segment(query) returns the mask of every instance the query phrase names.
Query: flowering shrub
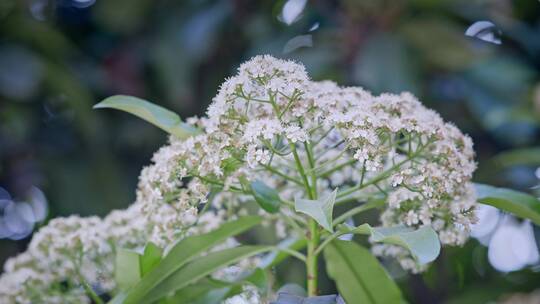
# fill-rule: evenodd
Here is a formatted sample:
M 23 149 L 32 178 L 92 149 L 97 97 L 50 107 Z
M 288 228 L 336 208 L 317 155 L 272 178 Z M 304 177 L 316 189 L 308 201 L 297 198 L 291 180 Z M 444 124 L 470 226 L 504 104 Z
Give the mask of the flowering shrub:
M 220 281 L 219 286 L 199 284 L 229 289 L 220 299 L 233 303 L 260 303 L 271 297 L 272 290 L 263 290 L 250 279 L 260 269 L 271 267 L 282 260 L 279 255 L 291 255 L 306 263 L 307 296 L 317 296 L 318 258 L 324 253 L 328 273 L 336 282 L 341 295 L 350 304 L 365 296 L 365 303 L 393 303 L 401 298 L 400 292 L 372 255 L 356 243 L 339 239 L 348 234 L 368 234 L 374 255 L 396 258 L 404 269 L 416 272 L 424 270 L 439 254 L 440 244 L 450 246 L 463 245 L 475 220 L 476 193 L 471 178 L 476 166 L 471 139 L 408 93 L 373 95 L 359 87 L 341 87 L 329 81 L 311 81 L 302 65 L 268 56 L 258 56 L 241 65 L 237 75 L 225 81 L 208 109 L 206 117 L 189 119 L 183 124 L 174 113 L 131 97 L 112 97 L 97 106 L 126 110 L 146 119 L 172 134 L 167 145 L 158 150 L 140 176 L 136 202 L 128 209 L 114 211 L 104 218 L 75 216 L 54 219 L 34 236 L 26 252 L 8 261 L 0 283 L 0 303 L 77 303 L 102 302 L 106 295 L 114 296 L 113 303 L 148 303 L 161 299 L 186 297 L 185 289 L 209 276 Z M 261 222 L 275 227 L 275 235 L 284 241 L 278 246 L 240 246 L 232 237 Z M 359 214 L 370 209 L 380 209 L 380 227 L 354 224 Z M 125 265 L 131 256 L 136 256 L 135 269 L 142 268 L 134 277 L 127 277 Z M 370 286 L 357 281 L 370 276 L 380 277 L 379 286 Z M 333 213 L 336 206 L 346 210 L 337 216 Z M 189 269 L 201 277 L 187 276 Z M 260 260 L 261 253 L 273 251 Z M 193 257 L 183 257 L 191 250 Z M 131 254 L 127 249 L 143 252 Z

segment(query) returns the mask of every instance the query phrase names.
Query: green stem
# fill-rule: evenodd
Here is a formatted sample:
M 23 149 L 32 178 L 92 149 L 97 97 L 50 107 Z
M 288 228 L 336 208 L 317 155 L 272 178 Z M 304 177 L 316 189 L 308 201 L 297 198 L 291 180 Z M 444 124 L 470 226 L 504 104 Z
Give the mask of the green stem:
M 76 273 L 87 295 L 91 298 L 94 303 L 99 304 L 104 304 L 104 301 L 95 293 L 91 287 L 86 281 L 80 272 L 77 266 Z
M 291 143 L 290 145 L 296 164 L 298 170 L 300 175 L 302 178 L 307 194 L 310 199 L 314 199 L 306 174 L 299 156 L 297 152 L 295 144 Z
M 337 197 L 340 198 L 350 194 L 367 187 L 368 186 L 376 184 L 381 181 L 389 177 L 393 172 L 404 164 L 410 161 L 420 154 L 429 144 L 431 142 L 428 142 L 411 155 L 405 159 L 397 163 L 390 168 L 383 172 L 378 175 L 366 183 L 364 184 L 361 182 L 356 185 L 338 193 Z
M 298 251 L 287 248 L 277 247 L 279 246 L 273 246 L 273 249 L 277 251 L 281 251 L 286 253 L 290 255 L 295 257 L 305 263 L 306 263 L 306 256 Z
M 307 272 L 307 291 L 309 297 L 317 296 L 318 292 L 318 265 L 316 249 L 319 243 L 319 239 L 318 224 L 312 219 L 310 219 L 309 224 L 310 230 L 308 239 L 307 250 L 306 268 Z
M 315 173 L 315 161 L 313 155 L 311 143 L 305 142 L 304 145 L 308 158 L 308 162 L 310 167 L 309 173 L 310 171 L 311 181 L 311 188 L 313 199 L 317 199 L 317 176 Z
M 309 224 L 309 235 L 308 242 L 306 267 L 307 269 L 307 276 L 308 284 L 307 282 L 308 296 L 317 296 L 318 292 L 318 254 L 316 253 L 316 249 L 319 243 L 320 239 L 319 227 L 317 223 L 314 219 L 310 219 Z M 312 194 L 310 199 L 317 199 L 317 176 L 314 169 L 315 167 L 315 161 L 313 155 L 312 147 L 309 142 L 305 142 L 304 145 L 308 159 L 310 170 L 310 174 L 312 182 L 311 189 Z
M 347 232 L 337 231 L 329 236 L 316 248 L 315 253 L 316 255 L 320 254 L 325 247 L 332 241 L 337 238 L 345 234 L 347 234 L 351 232 Z
M 375 208 L 384 204 L 384 200 L 378 199 L 365 204 L 355 208 L 351 209 L 347 212 L 336 218 L 334 222 L 334 227 L 341 223 L 345 221 L 349 218 L 359 213 Z M 337 238 L 343 235 L 351 233 L 350 231 L 337 231 L 325 238 L 323 242 L 316 248 L 315 253 L 316 255 L 320 254 L 325 247 L 332 241 Z
M 301 181 L 295 178 L 289 176 L 281 172 L 275 168 L 271 166 L 263 164 L 261 164 L 265 169 L 285 179 L 286 180 L 293 182 L 301 186 L 303 185 Z
M 316 296 L 318 288 L 318 267 L 317 256 L 315 252 L 319 242 L 319 229 L 317 222 L 311 218 L 309 220 L 309 231 L 307 235 L 307 247 L 306 264 L 307 284 L 308 296 Z M 316 185 L 316 178 L 315 173 L 311 171 L 311 176 L 313 185 L 311 187 L 297 151 L 295 144 L 291 143 L 290 145 L 296 164 L 296 166 L 303 181 L 309 199 L 313 200 L 317 198 Z M 314 166 L 314 162 L 311 151 L 311 146 L 306 143 L 305 146 L 308 157 L 309 165 L 312 170 Z
M 318 287 L 318 270 L 317 257 L 314 253 L 319 242 L 319 229 L 318 225 L 314 219 L 310 218 L 309 223 L 309 227 L 306 262 L 307 281 L 308 296 L 316 296 Z M 317 185 L 316 180 L 317 176 L 313 170 L 315 166 L 313 155 L 310 144 L 304 143 L 311 171 L 310 172 L 312 183 L 311 187 L 306 174 L 304 168 L 297 151 L 295 143 L 289 143 L 292 152 L 295 160 L 296 166 L 301 177 L 308 196 L 311 200 L 315 200 L 317 197 Z M 272 95 L 269 94 L 271 103 L 274 111 L 280 120 L 281 122 L 281 115 Z

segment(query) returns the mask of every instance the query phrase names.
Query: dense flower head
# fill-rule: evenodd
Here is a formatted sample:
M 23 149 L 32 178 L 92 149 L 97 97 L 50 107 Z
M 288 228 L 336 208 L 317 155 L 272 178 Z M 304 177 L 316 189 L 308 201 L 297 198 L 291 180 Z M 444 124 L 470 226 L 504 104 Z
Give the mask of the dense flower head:
M 91 303 L 90 299 L 84 290 L 83 283 L 88 284 L 98 293 L 107 293 L 114 292 L 116 285 L 114 278 L 114 256 L 117 249 L 122 248 L 140 251 L 150 240 L 171 240 L 173 232 L 161 232 L 156 229 L 158 217 L 146 217 L 142 204 L 136 203 L 124 210 L 114 210 L 104 218 L 72 216 L 53 219 L 35 234 L 25 252 L 8 260 L 4 266 L 4 273 L 0 278 L 0 303 Z M 216 228 L 223 219 L 214 213 L 207 213 L 199 217 L 199 225 L 188 225 L 180 227 L 178 221 L 174 230 L 184 230 L 183 237 L 190 235 L 203 233 Z M 194 212 L 189 207 L 180 214 Z M 234 242 L 228 242 L 223 246 L 233 246 Z
M 359 87 L 341 87 L 330 81 L 319 82 L 311 81 L 302 65 L 268 56 L 258 56 L 240 66 L 238 74 L 225 81 L 207 111 L 207 117 L 189 119 L 191 123 L 202 129 L 203 133 L 184 141 L 172 138 L 169 145 L 163 148 L 154 157 L 154 165 L 144 170 L 139 190 L 140 201 L 155 202 L 172 206 L 195 205 L 206 200 L 213 187 L 230 194 L 231 201 L 238 205 L 249 192 L 246 186 L 249 181 L 259 179 L 278 189 L 283 200 L 292 200 L 297 196 L 305 196 L 301 173 L 294 167 L 295 153 L 302 161 L 313 157 L 317 174 L 317 191 L 323 194 L 339 188 L 338 198 L 342 201 L 364 202 L 371 196 L 384 196 L 387 204 L 381 216 L 381 225 L 386 226 L 401 225 L 415 227 L 430 225 L 437 231 L 442 244 L 461 245 L 467 239 L 470 225 L 474 222 L 475 194 L 470 182 L 475 166 L 471 139 L 460 132 L 454 125 L 447 123 L 435 112 L 425 107 L 410 93 L 373 95 Z M 403 266 L 410 269 L 418 269 L 405 251 L 393 246 L 375 246 L 374 252 L 400 257 Z
M 114 211 L 105 218 L 71 216 L 63 218 L 55 218 L 37 232 L 33 237 L 28 247 L 27 251 L 7 261 L 3 268 L 5 272 L 0 279 L 0 300 L 10 303 L 34 303 L 40 301 L 47 303 L 90 303 L 82 287 L 82 282 L 87 282 L 103 292 L 109 291 L 115 288 L 113 277 L 113 262 L 115 246 L 133 248 L 143 245 L 146 240 L 142 235 L 140 223 L 142 216 L 134 212 L 138 206 L 134 205 L 126 210 L 121 210 Z
M 114 253 L 117 248 L 141 249 L 149 240 L 164 248 L 186 236 L 216 229 L 222 222 L 246 214 L 253 200 L 250 183 L 258 179 L 278 191 L 281 201 L 290 202 L 299 197 L 307 197 L 306 184 L 321 196 L 338 189 L 336 204 L 363 204 L 375 198 L 386 201 L 379 220 L 382 226 L 433 227 L 443 245 L 461 245 L 466 241 L 471 224 L 475 221 L 475 194 L 470 181 L 476 166 L 471 139 L 423 105 L 410 93 L 373 95 L 359 87 L 341 87 L 330 81 L 317 82 L 310 80 L 303 65 L 267 56 L 257 56 L 240 66 L 238 74 L 223 83 L 208 109 L 206 117 L 188 119 L 188 123 L 201 130 L 199 134 L 183 140 L 171 136 L 168 143 L 153 155 L 152 164 L 143 169 L 140 175 L 136 202 L 126 210 L 114 211 L 103 219 L 95 217 L 84 218 L 72 216 L 53 220 L 35 235 L 27 251 L 5 263 L 5 273 L 0 279 L 0 300 L 30 304 L 35 294 L 44 294 L 49 303 L 84 303 L 89 301 L 81 287 L 81 279 L 106 292 L 114 291 Z M 391 245 L 373 245 L 373 252 L 378 255 L 396 257 L 404 269 L 419 271 L 423 269 L 403 248 Z M 267 215 L 267 224 L 273 223 L 278 237 L 282 238 L 295 232 L 286 228 L 283 217 Z M 284 205 L 280 212 L 293 219 L 302 217 Z M 314 178 L 309 181 L 295 163 L 302 162 Z M 251 289 L 236 299 L 258 299 Z M 234 240 L 223 246 L 235 246 Z M 60 291 L 66 284 L 72 288 Z

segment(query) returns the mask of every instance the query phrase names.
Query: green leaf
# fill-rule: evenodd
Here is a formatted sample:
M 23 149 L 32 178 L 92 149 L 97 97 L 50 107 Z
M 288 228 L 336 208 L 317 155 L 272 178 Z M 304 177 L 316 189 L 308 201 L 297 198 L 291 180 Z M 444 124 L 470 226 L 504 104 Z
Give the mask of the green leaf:
M 281 200 L 276 190 L 267 186 L 263 181 L 257 180 L 250 184 L 251 190 L 254 197 L 257 203 L 266 211 L 270 213 L 275 213 L 279 211 L 280 203 L 281 205 Z
M 401 246 L 410 251 L 413 257 L 421 264 L 425 264 L 431 262 L 437 258 L 440 252 L 441 245 L 436 232 L 430 226 L 425 226 L 415 230 L 411 228 L 402 226 L 392 227 L 372 227 L 368 224 L 364 224 L 355 228 L 351 229 L 346 228 L 348 233 L 352 233 L 368 235 L 370 236 L 372 241 L 396 245 Z
M 200 294 L 196 295 L 191 293 L 186 296 L 182 293 L 175 297 L 173 301 L 167 302 L 165 303 L 176 304 L 221 304 L 226 299 L 242 292 L 242 286 L 234 285 L 221 288 L 217 288 L 205 290 L 199 289 Z M 199 283 L 190 286 L 183 289 L 191 289 L 194 287 L 198 287 Z
M 332 222 L 333 214 L 333 209 L 336 198 L 337 190 L 336 188 L 332 193 L 323 198 L 318 200 L 298 199 L 295 200 L 295 210 L 302 213 L 306 214 L 314 219 L 325 229 L 330 232 L 333 232 L 333 226 Z
M 496 207 L 497 208 L 511 213 L 519 217 L 532 220 L 535 224 L 540 225 L 540 200 L 533 196 L 528 194 L 513 190 L 504 188 L 499 188 L 482 184 L 475 184 L 477 198 L 478 202 Z
M 125 290 L 133 286 L 140 280 L 141 276 L 139 260 L 140 256 L 137 252 L 121 248 L 116 251 L 115 274 L 115 279 L 117 283 L 121 290 Z
M 205 251 L 229 238 L 241 233 L 253 227 L 261 222 L 261 218 L 254 216 L 247 216 L 235 221 L 223 224 L 217 229 L 207 234 L 189 237 L 186 238 L 177 243 L 169 252 L 165 258 L 157 265 L 134 286 L 128 292 L 125 304 L 134 303 L 142 303 L 141 299 L 151 291 L 156 286 L 164 281 L 179 269 L 191 260 Z
M 137 97 L 121 95 L 115 95 L 107 98 L 94 106 L 93 109 L 110 108 L 120 110 L 130 113 L 151 123 L 167 132 L 180 138 L 185 138 L 199 133 L 199 130 L 183 122 L 177 114 L 171 111 Z
M 353 242 L 335 240 L 325 248 L 324 253 L 326 264 L 327 272 L 331 278 L 335 281 L 340 294 L 344 298 L 347 303 L 378 304 L 397 303 L 402 303 L 403 301 L 400 290 L 374 256 L 366 249 Z
M 219 304 L 225 299 L 233 296 L 242 292 L 242 286 L 247 283 L 255 286 L 264 294 L 266 293 L 267 281 L 266 273 L 262 268 L 258 268 L 253 271 L 230 282 L 207 278 L 202 279 L 194 283 L 175 292 L 174 296 L 168 298 L 163 302 L 166 304 Z
M 163 250 L 155 244 L 151 242 L 146 244 L 143 255 L 140 258 L 141 272 L 143 276 L 153 269 L 161 261 Z
M 191 284 L 224 267 L 250 257 L 272 249 L 272 247 L 266 246 L 241 246 L 210 253 L 206 256 L 195 259 L 184 267 L 178 270 L 155 286 L 146 296 L 142 297 L 139 303 L 151 303 Z
M 165 304 L 218 304 L 228 297 L 238 293 L 242 290 L 240 285 L 211 279 L 202 279 L 195 284 L 192 284 L 179 290 L 172 296 L 163 301 Z

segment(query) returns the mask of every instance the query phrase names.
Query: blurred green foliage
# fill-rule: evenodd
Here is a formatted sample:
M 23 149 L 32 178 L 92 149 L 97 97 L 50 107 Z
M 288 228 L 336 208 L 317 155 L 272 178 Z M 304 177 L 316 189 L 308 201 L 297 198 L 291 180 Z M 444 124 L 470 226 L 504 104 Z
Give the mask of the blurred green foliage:
M 522 154 L 501 165 L 499 152 L 540 147 L 540 2 L 532 0 L 468 1 L 464 0 L 356 1 L 309 1 L 300 19 L 289 26 L 277 20 L 284 1 L 224 0 L 220 1 L 120 0 L 1 0 L 0 5 L 0 185 L 15 197 L 22 196 L 32 185 L 41 188 L 48 198 L 52 216 L 75 214 L 105 214 L 111 209 L 124 207 L 133 201 L 138 173 L 167 137 L 160 130 L 121 112 L 92 112 L 92 105 L 108 95 L 128 94 L 147 99 L 177 112 L 183 117 L 203 114 L 220 84 L 241 62 L 254 55 L 266 53 L 303 62 L 314 79 L 331 79 L 343 84 L 362 85 L 375 92 L 408 90 L 472 136 L 475 142 L 479 167 L 475 180 L 525 190 L 539 183 L 534 174 L 538 156 L 534 153 Z M 400 280 L 401 286 L 413 303 L 480 303 L 497 298 L 503 292 L 531 289 L 540 285 L 540 274 L 528 269 L 505 276 L 492 269 L 486 259 L 485 248 L 472 240 L 465 248 L 446 250 L 441 260 L 426 274 Z M 465 36 L 466 27 L 479 20 L 491 20 L 502 33 L 500 45 Z M 24 248 L 28 239 L 18 241 L 0 240 L 0 261 Z M 313 45 L 282 54 L 284 45 L 297 35 L 312 35 Z M 293 262 L 287 269 L 276 269 L 283 281 L 301 280 Z M 334 287 L 327 281 L 322 290 L 331 294 Z M 317 23 L 318 29 L 308 31 Z

